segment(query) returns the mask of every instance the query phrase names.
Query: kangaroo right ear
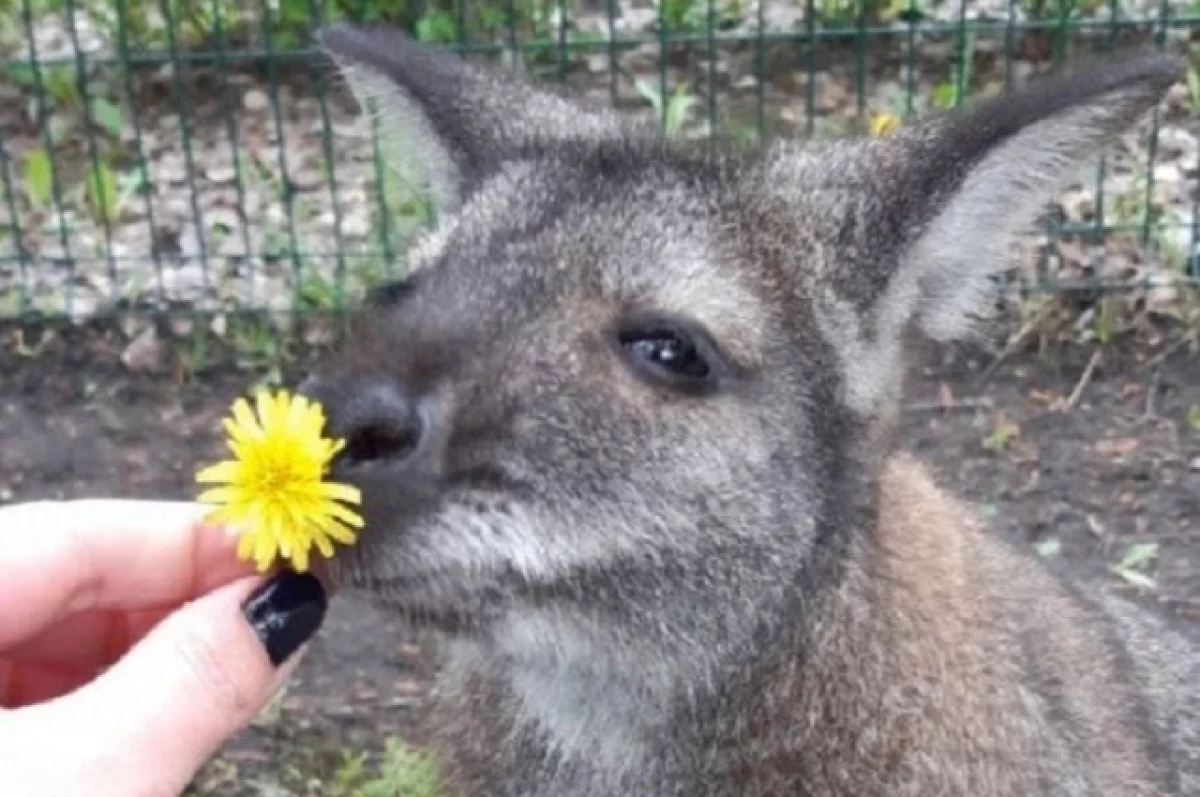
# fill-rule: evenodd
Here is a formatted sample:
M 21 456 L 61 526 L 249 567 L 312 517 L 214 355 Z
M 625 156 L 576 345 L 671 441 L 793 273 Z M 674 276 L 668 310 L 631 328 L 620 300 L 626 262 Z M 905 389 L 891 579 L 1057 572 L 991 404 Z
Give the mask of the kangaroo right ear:
M 535 88 L 515 78 L 422 45 L 394 28 L 337 23 L 316 31 L 316 40 L 342 72 L 364 112 L 379 119 L 381 140 L 390 167 L 432 191 L 438 213 L 454 213 L 471 190 L 509 160 L 532 154 L 549 143 L 574 139 L 591 140 L 619 135 L 621 123 L 615 113 L 602 109 L 586 109 L 547 90 Z

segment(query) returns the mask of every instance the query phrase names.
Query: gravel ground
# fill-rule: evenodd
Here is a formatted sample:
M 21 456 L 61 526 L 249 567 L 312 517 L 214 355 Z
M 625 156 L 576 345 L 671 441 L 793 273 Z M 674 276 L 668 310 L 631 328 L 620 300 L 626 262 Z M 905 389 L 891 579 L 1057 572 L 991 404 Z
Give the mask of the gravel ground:
M 1091 575 L 1200 633 L 1200 350 L 1179 344 L 1184 338 L 1153 332 L 1123 333 L 1113 344 L 1065 343 L 1040 351 L 1033 338 L 998 365 L 981 349 L 951 349 L 935 352 L 916 375 L 902 418 L 902 442 L 933 467 L 940 484 L 971 502 L 992 522 L 995 533 L 1012 536 L 1077 575 Z M 192 345 L 162 343 L 154 372 L 125 364 L 132 337 L 122 330 L 58 329 L 52 333 L 0 326 L 0 502 L 90 496 L 191 497 L 196 466 L 220 453 L 219 423 L 231 400 L 265 372 L 259 364 L 247 368 L 234 347 L 217 347 L 198 374 Z M 350 596 L 339 596 L 305 663 L 276 705 L 227 747 L 196 779 L 191 797 L 368 797 L 347 784 L 357 755 L 377 756 L 390 736 L 421 743 L 413 718 L 433 671 L 421 644 L 401 622 Z M 286 378 L 302 372 L 309 350 L 297 348 L 284 369 Z

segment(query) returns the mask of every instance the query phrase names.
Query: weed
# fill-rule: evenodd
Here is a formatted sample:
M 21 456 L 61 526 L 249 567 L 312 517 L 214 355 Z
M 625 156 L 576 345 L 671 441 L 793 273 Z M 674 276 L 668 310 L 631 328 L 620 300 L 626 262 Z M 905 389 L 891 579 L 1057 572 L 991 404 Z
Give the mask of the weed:
M 120 138 L 123 128 L 123 116 L 120 108 L 104 97 L 100 96 L 93 98 L 91 104 L 91 116 L 106 133 L 115 138 Z
M 666 31 L 678 33 L 692 32 L 698 29 L 703 25 L 704 10 L 702 3 L 698 3 L 693 0 L 663 0 L 659 4 L 659 19 L 662 26 Z
M 461 40 L 497 40 L 513 28 L 521 40 L 552 41 L 555 33 L 551 13 L 555 4 L 540 0 L 486 0 L 476 3 L 463 3 L 459 0 L 432 0 L 423 3 L 412 0 L 275 0 L 269 3 L 245 3 L 238 0 L 125 0 L 117 4 L 109 0 L 75 0 L 75 8 L 87 15 L 111 41 L 123 34 L 131 50 L 159 50 L 172 43 L 187 51 L 221 41 L 231 46 L 261 46 L 265 36 L 277 52 L 308 46 L 308 35 L 315 23 L 351 19 L 371 23 L 381 22 L 399 27 L 425 42 L 452 43 Z M 6 32 L 4 23 L 18 15 L 23 2 L 31 3 L 35 16 L 65 10 L 68 0 L 0 0 L 0 33 Z M 667 15 L 683 23 L 704 25 L 707 5 L 699 0 L 665 0 Z M 53 85 L 53 89 L 69 92 L 66 79 Z M 63 67 L 69 77 L 75 70 Z M 21 70 L 8 67 L 10 75 Z
M 1129 225 L 1152 221 L 1155 209 L 1151 203 L 1149 179 L 1145 166 L 1138 164 L 1126 190 L 1112 197 L 1110 205 L 1110 217 L 1113 222 L 1120 225 Z
M 447 10 L 435 7 L 427 9 L 416 24 L 415 33 L 419 40 L 430 43 L 451 43 L 457 40 L 459 35 L 459 28 L 458 21 L 454 14 Z
M 341 764 L 334 773 L 330 787 L 332 797 L 436 797 L 440 794 L 436 764 L 432 758 L 410 746 L 398 737 L 391 737 L 387 741 L 379 766 L 374 773 L 368 772 L 367 755 L 360 753 L 346 753 Z
M 53 65 L 43 70 L 43 87 L 50 97 L 56 104 L 69 108 L 77 108 L 81 103 L 79 88 L 75 72 L 71 67 L 64 65 Z
M 209 330 L 200 324 L 194 323 L 189 334 L 187 346 L 180 352 L 180 364 L 186 377 L 189 381 L 193 380 L 209 367 L 211 361 L 210 334 Z
M 40 147 L 29 150 L 25 156 L 23 172 L 23 182 L 26 196 L 31 205 L 39 209 L 44 209 L 48 204 L 52 195 L 53 181 L 52 177 L 53 173 L 51 158 L 45 149 Z
M 287 339 L 269 320 L 258 316 L 244 316 L 231 321 L 229 326 L 230 340 L 235 352 L 235 362 L 240 369 L 263 374 L 261 381 L 268 386 L 277 386 L 283 383 L 283 370 L 293 358 Z
M 635 84 L 638 93 L 650 104 L 661 121 L 664 134 L 671 139 L 679 137 L 691 109 L 699 100 L 691 93 L 687 84 L 680 84 L 675 87 L 665 101 L 661 91 L 650 80 L 638 79 Z
M 835 27 L 843 27 L 858 24 L 861 20 L 867 24 L 887 23 L 904 17 L 921 15 L 920 3 L 913 0 L 817 0 L 815 8 L 818 17 L 824 25 Z M 934 0 L 927 5 L 936 5 L 939 0 Z
M 957 107 L 964 102 L 970 91 L 975 53 L 976 35 L 975 30 L 967 30 L 962 42 L 956 65 L 955 74 L 935 87 L 931 100 L 933 105 L 940 109 L 949 109 Z
M 19 290 L 7 290 L 0 293 L 0 317 L 13 317 L 21 314 L 27 304 L 27 300 Z
M 353 790 L 361 786 L 369 778 L 368 767 L 369 755 L 362 751 L 344 751 L 342 761 L 334 772 L 332 781 L 329 785 L 331 793 L 338 796 L 352 794 Z
M 298 296 L 301 306 L 307 309 L 323 311 L 334 310 L 344 303 L 346 293 L 336 280 L 328 278 L 315 268 L 310 267 L 306 269 L 298 289 Z
M 183 797 L 204 797 L 204 795 L 216 794 L 242 779 L 237 764 L 232 761 L 218 757 L 210 760 L 183 792 Z
M 25 331 L 20 328 L 12 330 L 13 350 L 18 356 L 27 359 L 34 359 L 38 358 L 55 337 L 55 332 L 47 331 L 39 335 L 37 342 L 31 344 L 25 337 Z
M 121 201 L 122 197 L 117 176 L 110 166 L 104 163 L 97 163 L 89 170 L 86 188 L 89 205 L 97 218 L 111 222 L 120 216 L 121 209 Z
M 1188 90 L 1189 109 L 1193 115 L 1200 115 L 1200 72 L 1195 65 L 1188 69 L 1186 78 Z
M 1089 328 L 1085 330 L 1082 336 L 1085 342 L 1095 342 L 1102 346 L 1108 346 L 1112 344 L 1118 335 L 1121 317 L 1118 311 L 1118 297 L 1104 296 L 1096 303 Z
M 1095 13 L 1105 4 L 1107 0 L 1020 0 L 1020 4 L 1024 11 L 1034 20 L 1057 19 L 1064 22 L 1081 16 Z
M 998 454 L 1006 450 L 1013 440 L 1019 437 L 1020 429 L 1017 423 L 1007 418 L 1003 411 L 999 411 L 994 418 L 992 428 L 988 435 L 981 442 L 982 447 L 987 451 L 994 454 Z
M 395 265 L 377 256 L 369 255 L 359 259 L 351 270 L 361 290 L 365 291 L 377 285 L 390 278 L 398 278 L 403 272 L 398 273 Z
M 86 103 L 77 70 L 62 64 L 43 66 L 17 62 L 5 66 L 4 74 L 23 90 L 39 96 L 30 102 L 28 116 L 38 129 L 38 137 L 45 145 L 28 150 L 24 155 L 22 166 L 22 185 L 26 198 L 34 209 L 45 210 L 53 199 L 55 190 L 61 188 L 65 193 L 80 192 L 96 219 L 111 222 L 119 215 L 123 199 L 118 173 L 120 165 L 127 156 L 122 139 L 124 117 L 119 107 L 106 97 L 109 88 L 103 79 L 91 86 L 92 96 Z M 56 175 L 55 160 L 59 151 L 82 147 L 84 137 L 88 140 L 86 147 L 93 155 L 93 163 L 86 171 L 78 188 L 55 183 L 64 179 L 62 168 Z
M 283 708 L 289 689 L 290 684 L 286 683 L 276 691 L 252 722 L 253 726 L 260 728 L 269 728 L 278 725 L 282 716 Z
M 1145 542 L 1130 545 L 1120 560 L 1116 563 L 1109 566 L 1110 571 L 1127 582 L 1142 589 L 1153 590 L 1157 588 L 1157 581 L 1146 572 L 1152 562 L 1158 558 L 1158 542 Z

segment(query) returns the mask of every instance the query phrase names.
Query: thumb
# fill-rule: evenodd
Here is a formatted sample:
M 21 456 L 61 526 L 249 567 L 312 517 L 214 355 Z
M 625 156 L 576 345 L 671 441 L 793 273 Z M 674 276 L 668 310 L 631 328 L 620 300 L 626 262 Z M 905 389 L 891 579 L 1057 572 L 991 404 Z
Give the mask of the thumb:
M 101 782 L 112 782 L 121 795 L 180 793 L 204 762 L 257 715 L 298 662 L 297 652 L 325 619 L 326 597 L 320 583 L 313 575 L 284 572 L 262 585 L 257 578 L 242 579 L 202 596 L 167 617 L 102 676 L 58 703 L 56 707 L 71 715 L 62 727 L 96 728 L 93 746 L 104 772 Z

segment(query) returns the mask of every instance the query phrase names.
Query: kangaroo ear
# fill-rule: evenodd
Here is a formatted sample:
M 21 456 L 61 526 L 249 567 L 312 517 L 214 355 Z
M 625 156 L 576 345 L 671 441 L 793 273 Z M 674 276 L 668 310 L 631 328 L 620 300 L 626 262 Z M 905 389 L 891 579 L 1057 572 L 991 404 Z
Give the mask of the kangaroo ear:
M 391 168 L 431 190 L 438 213 L 454 213 L 471 190 L 509 159 L 529 156 L 552 143 L 617 135 L 621 131 L 618 116 L 604 109 L 584 108 L 547 90 L 537 89 L 497 69 L 489 70 L 442 51 L 424 46 L 394 28 L 337 23 L 318 30 L 315 35 L 320 46 L 338 67 L 364 112 L 379 119 L 380 140 Z
M 1008 268 L 1012 250 L 1050 200 L 1099 155 L 1103 148 L 1136 124 L 1183 74 L 1183 61 L 1165 53 L 1147 51 L 1104 62 L 1085 62 L 1073 70 L 915 131 L 909 142 L 909 170 L 906 182 L 915 195 L 929 197 L 926 213 L 916 221 L 919 232 L 900 267 L 920 288 L 916 319 L 924 333 L 937 340 L 951 340 L 969 331 L 973 317 L 983 312 L 989 303 L 989 277 Z
M 1121 133 L 1134 126 L 1183 74 L 1183 60 L 1155 50 L 1090 63 L 962 110 L 909 127 L 888 138 L 864 142 L 856 150 L 857 186 L 863 194 L 842 224 L 854 226 L 852 240 L 869 241 L 870 259 L 825 280 L 824 324 L 841 351 L 853 403 L 865 412 L 897 388 L 904 337 L 913 330 L 939 341 L 963 338 L 991 304 L 990 277 L 1006 269 L 1015 246 L 1032 226 L 1043 207 Z

